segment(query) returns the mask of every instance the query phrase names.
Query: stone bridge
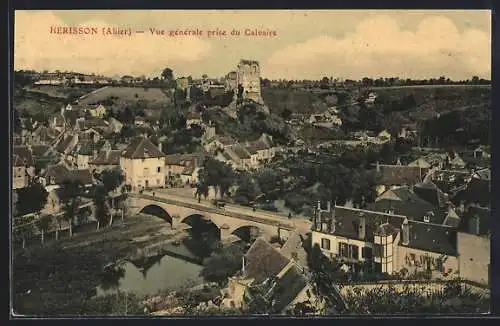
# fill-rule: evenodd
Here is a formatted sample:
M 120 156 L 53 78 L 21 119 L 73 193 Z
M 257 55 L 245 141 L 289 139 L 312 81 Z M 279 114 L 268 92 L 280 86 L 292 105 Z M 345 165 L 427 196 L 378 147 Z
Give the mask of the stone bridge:
M 205 202 L 199 203 L 195 200 L 184 198 L 185 199 L 154 196 L 145 194 L 130 194 L 128 201 L 129 210 L 132 215 L 143 213 L 154 215 L 162 218 L 171 225 L 173 229 L 180 229 L 185 228 L 192 224 L 193 217 L 198 216 L 205 220 L 211 221 L 220 231 L 221 240 L 225 241 L 232 238 L 239 237 L 239 233 L 246 228 L 251 232 L 257 232 L 257 235 L 269 239 L 274 236 L 279 236 L 281 239 L 286 240 L 291 231 L 295 229 L 294 225 L 286 219 L 266 217 L 267 213 L 263 213 L 255 212 L 236 212 L 235 210 L 242 211 L 238 208 L 217 208 Z

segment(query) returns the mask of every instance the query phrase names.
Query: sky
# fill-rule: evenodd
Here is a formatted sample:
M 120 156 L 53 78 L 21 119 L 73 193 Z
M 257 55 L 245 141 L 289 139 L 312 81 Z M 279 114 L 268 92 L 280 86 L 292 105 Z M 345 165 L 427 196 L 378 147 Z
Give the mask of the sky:
M 392 77 L 423 79 L 445 76 L 454 80 L 467 79 L 473 76 L 490 79 L 491 71 L 491 12 L 487 10 L 248 10 L 83 10 L 61 11 L 23 11 L 15 11 L 14 42 L 14 69 L 22 69 L 74 71 L 115 76 L 128 75 L 153 77 L 159 76 L 164 67 L 171 67 L 176 77 L 191 75 L 196 78 L 204 74 L 214 78 L 223 76 L 235 68 L 240 59 L 258 60 L 260 64 L 262 77 L 272 79 L 319 79 L 324 76 L 348 79 Z M 61 27 L 97 27 L 100 33 L 103 27 L 110 27 L 145 31 L 141 34 L 133 33 L 129 36 L 93 35 L 63 35 L 50 33 L 50 26 Z M 202 36 L 180 36 L 150 35 L 151 28 L 168 31 L 191 29 L 203 30 Z M 244 36 L 245 29 L 274 30 L 278 34 L 273 37 Z M 227 36 L 207 37 L 206 30 L 227 30 Z M 232 29 L 242 31 L 240 36 L 230 36 Z

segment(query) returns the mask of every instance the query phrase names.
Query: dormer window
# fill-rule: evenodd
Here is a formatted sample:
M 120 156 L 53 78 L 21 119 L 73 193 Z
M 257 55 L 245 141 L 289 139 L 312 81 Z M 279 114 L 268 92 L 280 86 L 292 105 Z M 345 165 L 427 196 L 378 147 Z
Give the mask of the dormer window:
M 425 215 L 424 218 L 424 222 L 429 223 L 430 221 L 430 217 L 427 215 Z

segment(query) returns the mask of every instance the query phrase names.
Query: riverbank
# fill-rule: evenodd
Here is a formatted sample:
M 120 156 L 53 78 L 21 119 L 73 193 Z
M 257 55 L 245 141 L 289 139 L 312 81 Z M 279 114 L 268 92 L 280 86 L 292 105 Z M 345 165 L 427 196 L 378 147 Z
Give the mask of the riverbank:
M 152 255 L 163 248 L 153 244 L 158 243 L 166 245 L 180 236 L 185 236 L 184 231 L 172 230 L 169 224 L 163 220 L 152 216 L 139 215 L 127 218 L 122 222 L 93 232 L 76 234 L 72 237 L 53 242 L 44 247 L 33 247 L 17 251 L 13 254 L 13 295 L 14 311 L 18 314 L 44 316 L 55 316 L 91 314 L 96 305 L 92 306 L 89 299 L 96 295 L 96 288 L 101 284 L 104 267 L 110 263 L 130 257 L 138 257 L 142 255 Z

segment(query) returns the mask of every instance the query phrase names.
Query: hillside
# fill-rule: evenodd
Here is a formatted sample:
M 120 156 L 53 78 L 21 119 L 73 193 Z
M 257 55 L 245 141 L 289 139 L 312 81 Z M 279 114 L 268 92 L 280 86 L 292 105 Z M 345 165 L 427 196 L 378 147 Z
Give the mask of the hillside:
M 288 89 L 268 88 L 263 87 L 261 91 L 264 102 L 270 109 L 272 113 L 279 114 L 286 108 L 292 112 L 303 113 L 324 112 L 328 107 L 328 101 L 325 96 L 317 95 L 307 90 Z
M 129 87 L 118 87 L 108 86 L 88 94 L 78 101 L 82 104 L 92 104 L 105 101 L 110 98 L 114 98 L 116 99 L 115 103 L 124 102 L 136 102 L 140 100 L 148 101 L 148 102 L 160 104 L 170 104 L 171 100 L 164 90 L 157 88 Z

